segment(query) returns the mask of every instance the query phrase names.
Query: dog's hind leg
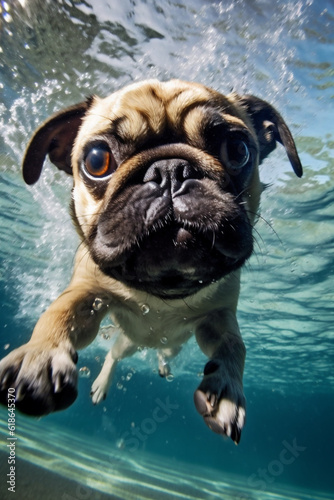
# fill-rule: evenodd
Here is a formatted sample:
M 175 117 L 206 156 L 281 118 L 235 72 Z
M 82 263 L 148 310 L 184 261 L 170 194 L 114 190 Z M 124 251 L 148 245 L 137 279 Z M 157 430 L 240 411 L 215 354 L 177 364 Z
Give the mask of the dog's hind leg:
M 137 346 L 127 337 L 123 333 L 119 333 L 117 339 L 106 357 L 102 368 L 98 376 L 93 383 L 92 386 L 90 395 L 94 404 L 97 404 L 106 399 L 107 393 L 111 385 L 113 377 L 118 361 L 126 357 L 133 355 L 137 351 Z
M 162 377 L 167 377 L 172 374 L 171 373 L 170 367 L 168 361 L 169 360 L 175 357 L 180 351 L 182 347 L 175 347 L 177 348 L 172 348 L 160 349 L 157 351 L 158 361 L 159 371 L 159 375 Z

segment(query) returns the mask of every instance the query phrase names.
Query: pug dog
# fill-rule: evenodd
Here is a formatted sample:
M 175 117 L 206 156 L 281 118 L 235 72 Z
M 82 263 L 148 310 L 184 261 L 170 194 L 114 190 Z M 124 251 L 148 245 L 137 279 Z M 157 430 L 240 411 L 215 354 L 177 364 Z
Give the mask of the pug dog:
M 252 95 L 222 94 L 203 85 L 176 80 L 165 82 L 149 80 L 132 84 L 102 99 L 95 96 L 54 115 L 38 128 L 27 147 L 23 162 L 23 178 L 30 186 L 39 179 L 46 156 L 58 168 L 73 176 L 71 214 L 81 240 L 70 285 L 39 319 L 29 342 L 10 353 L 0 363 L 1 403 L 7 404 L 8 389 L 15 390 L 17 410 L 37 416 L 67 408 L 77 397 L 77 351 L 91 343 L 97 335 L 101 321 L 108 313 L 120 332 L 91 390 L 92 401 L 96 404 L 105 399 L 119 361 L 143 347 L 156 349 L 160 376 L 167 376 L 170 370 L 168 362 L 194 334 L 200 348 L 208 358 L 201 382 L 194 395 L 195 407 L 211 430 L 229 437 L 238 445 L 245 420 L 245 397 L 243 391 L 243 373 L 246 353 L 236 318 L 241 268 L 253 251 L 252 229 L 257 217 L 262 187 L 257 166 L 275 149 L 277 141 L 283 145 L 296 176 L 302 177 L 302 166 L 290 131 L 280 114 L 268 103 Z

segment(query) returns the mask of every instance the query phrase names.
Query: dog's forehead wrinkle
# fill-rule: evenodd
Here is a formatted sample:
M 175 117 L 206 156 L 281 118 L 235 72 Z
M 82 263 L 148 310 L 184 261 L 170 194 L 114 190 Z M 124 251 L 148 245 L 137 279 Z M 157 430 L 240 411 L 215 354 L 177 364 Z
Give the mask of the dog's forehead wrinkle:
M 161 129 L 165 114 L 163 102 L 152 89 L 147 81 L 146 85 L 136 86 L 130 86 L 122 92 L 113 95 L 106 99 L 106 104 L 110 110 L 110 118 L 116 128 L 117 132 L 124 138 L 130 137 L 134 138 L 146 134 L 148 130 L 157 131 Z
M 147 82 L 146 86 L 131 86 L 119 95 L 117 94 L 106 99 L 106 107 L 109 103 L 110 115 L 110 119 L 118 134 L 125 139 L 130 137 L 134 140 L 149 133 L 162 134 L 168 126 L 178 130 L 182 125 L 186 116 L 193 109 L 200 107 L 210 106 L 216 109 L 225 109 L 227 105 L 226 103 L 222 106 L 217 102 L 217 98 L 206 88 L 200 85 L 187 85 L 183 82 L 179 82 L 179 86 L 170 86 L 169 82 L 156 84 L 158 82 Z

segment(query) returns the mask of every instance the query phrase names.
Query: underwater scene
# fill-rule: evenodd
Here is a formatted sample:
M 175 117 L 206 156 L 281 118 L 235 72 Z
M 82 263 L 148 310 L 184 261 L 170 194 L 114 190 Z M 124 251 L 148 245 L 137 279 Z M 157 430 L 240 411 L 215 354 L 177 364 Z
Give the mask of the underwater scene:
M 202 83 L 223 93 L 253 94 L 271 103 L 282 115 L 294 137 L 304 172 L 300 179 L 293 172 L 285 150 L 280 144 L 260 166 L 260 179 L 266 186 L 261 198 L 261 211 L 254 228 L 254 253 L 243 267 L 237 317 L 247 352 L 244 377 L 247 417 L 239 445 L 209 430 L 195 408 L 193 394 L 201 380 L 207 359 L 192 336 L 170 364 L 171 373 L 165 378 L 159 376 L 156 351 L 144 348 L 119 363 L 106 399 L 93 406 L 89 391 L 115 338 L 115 326 L 107 315 L 94 342 L 78 353 L 78 397 L 69 408 L 41 417 L 26 416 L 14 407 L 0 406 L 0 498 L 63 500 L 141 499 L 302 500 L 334 499 L 334 195 L 333 182 L 334 160 L 333 110 L 334 94 L 334 4 L 332 0 L 177 0 L 1 0 L 0 5 L 0 308 L 0 359 L 28 341 L 39 317 L 69 284 L 79 240 L 70 216 L 72 178 L 47 161 L 38 183 L 27 187 L 20 171 L 24 152 L 35 129 L 53 113 L 95 95 L 104 97 L 130 83 L 153 77 L 164 81 L 173 78 Z M 141 311 L 149 318 L 150 309 Z

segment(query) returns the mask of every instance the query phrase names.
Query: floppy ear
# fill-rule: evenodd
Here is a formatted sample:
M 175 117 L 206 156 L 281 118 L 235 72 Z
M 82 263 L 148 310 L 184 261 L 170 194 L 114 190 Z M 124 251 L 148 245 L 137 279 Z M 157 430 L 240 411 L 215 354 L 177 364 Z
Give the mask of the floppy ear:
M 24 181 L 30 185 L 35 183 L 39 179 L 46 156 L 49 155 L 50 161 L 60 169 L 72 175 L 71 160 L 71 153 L 73 144 L 83 118 L 91 103 L 92 99 L 87 99 L 86 101 L 75 105 L 53 115 L 36 130 L 28 145 L 24 156 L 22 168 Z
M 252 95 L 245 95 L 240 98 L 241 102 L 246 109 L 251 118 L 258 137 L 260 149 L 260 162 L 270 154 L 276 148 L 276 141 L 280 142 L 285 148 L 292 167 L 297 176 L 301 177 L 303 172 L 301 163 L 299 158 L 294 140 L 288 127 L 282 117 L 275 108 L 265 101 L 258 98 Z

